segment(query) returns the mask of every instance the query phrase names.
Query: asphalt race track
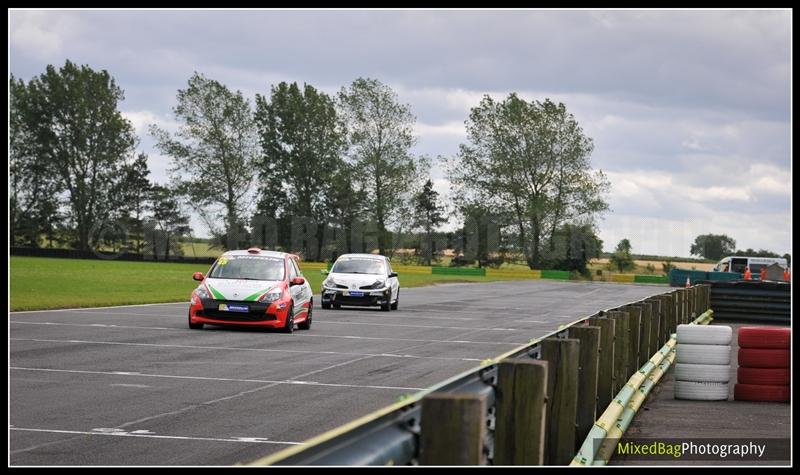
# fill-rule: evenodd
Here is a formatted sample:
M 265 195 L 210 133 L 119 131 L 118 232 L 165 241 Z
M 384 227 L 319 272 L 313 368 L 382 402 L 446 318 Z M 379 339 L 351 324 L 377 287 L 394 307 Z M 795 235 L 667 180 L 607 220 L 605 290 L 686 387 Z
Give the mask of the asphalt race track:
M 10 465 L 229 465 L 247 462 L 305 440 L 396 401 L 400 395 L 414 392 L 478 365 L 481 360 L 496 356 L 584 315 L 667 291 L 661 286 L 566 282 L 538 280 L 479 284 L 452 284 L 401 290 L 399 311 L 385 312 L 375 309 L 321 310 L 316 296 L 312 329 L 291 334 L 206 326 L 202 331 L 187 329 L 187 303 L 93 309 L 11 313 L 9 334 L 10 416 Z

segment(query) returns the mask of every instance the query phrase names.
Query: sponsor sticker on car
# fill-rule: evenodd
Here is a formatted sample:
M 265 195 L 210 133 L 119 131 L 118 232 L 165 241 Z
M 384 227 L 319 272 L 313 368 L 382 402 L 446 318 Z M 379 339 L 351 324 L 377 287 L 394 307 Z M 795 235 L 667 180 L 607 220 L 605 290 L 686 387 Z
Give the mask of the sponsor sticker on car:
M 240 312 L 245 313 L 249 312 L 249 306 L 245 305 L 219 304 L 218 309 L 219 311 Z

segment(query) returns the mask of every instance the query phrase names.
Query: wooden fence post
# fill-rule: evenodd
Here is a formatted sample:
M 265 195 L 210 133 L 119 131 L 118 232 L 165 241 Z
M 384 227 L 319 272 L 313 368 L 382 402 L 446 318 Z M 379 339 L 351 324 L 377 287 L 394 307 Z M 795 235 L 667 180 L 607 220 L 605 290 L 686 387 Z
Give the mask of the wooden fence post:
M 630 329 L 628 313 L 619 311 L 608 312 L 609 318 L 615 319 L 614 366 L 613 389 L 612 393 L 616 395 L 628 379 L 628 360 L 630 340 Z
M 639 358 L 641 330 L 642 308 L 637 305 L 628 305 L 623 310 L 629 313 L 630 337 L 631 341 L 630 342 L 628 359 L 628 378 L 641 366 L 638 364 Z
M 568 465 L 575 455 L 575 426 L 577 413 L 579 342 L 574 339 L 548 338 L 541 341 L 541 359 L 547 361 L 549 370 L 548 374 L 547 433 L 545 440 L 545 464 L 552 465 Z
M 614 385 L 614 358 L 615 320 L 609 318 L 593 317 L 588 319 L 589 325 L 599 327 L 600 330 L 598 382 L 598 393 L 595 420 L 600 416 L 605 409 L 610 403 L 615 394 L 613 391 Z
M 640 335 L 639 346 L 639 355 L 637 363 L 637 367 L 640 368 L 647 362 L 654 352 L 651 352 L 651 344 L 650 340 L 652 332 L 652 326 L 653 322 L 652 313 L 652 304 L 649 302 L 643 302 L 639 304 L 641 311 Z
M 508 359 L 500 363 L 498 369 L 498 380 L 496 394 L 496 410 L 493 465 L 542 465 L 544 461 L 544 448 L 547 406 L 546 401 L 548 370 L 548 362 L 542 360 Z
M 578 450 L 594 424 L 596 411 L 598 383 L 599 360 L 600 356 L 599 345 L 601 328 L 594 326 L 574 326 L 569 328 L 568 333 L 569 338 L 579 339 L 578 399 L 576 422 L 576 445 L 574 452 Z
M 486 396 L 466 393 L 432 393 L 422 399 L 421 412 L 420 450 L 419 463 L 423 465 L 484 465 L 486 461 L 484 450 L 484 438 L 486 431 Z
M 652 312 L 651 316 L 652 322 L 651 327 L 650 344 L 648 352 L 651 357 L 661 346 L 660 338 L 661 336 L 661 327 L 663 320 L 664 304 L 664 300 L 660 298 L 654 298 L 647 300 L 651 305 Z

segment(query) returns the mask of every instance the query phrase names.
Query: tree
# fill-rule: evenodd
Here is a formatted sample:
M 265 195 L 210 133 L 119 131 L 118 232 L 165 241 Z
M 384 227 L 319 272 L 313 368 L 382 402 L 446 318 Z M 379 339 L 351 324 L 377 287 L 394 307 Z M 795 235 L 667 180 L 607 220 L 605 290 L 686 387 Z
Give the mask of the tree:
M 505 101 L 497 102 L 487 95 L 472 109 L 466 122 L 468 143 L 461 145 L 457 157 L 449 164 L 448 175 L 457 192 L 464 199 L 486 203 L 508 217 L 517 228 L 523 254 L 530 268 L 539 267 L 542 263 L 543 244 L 556 242 L 551 238 L 564 223 L 576 222 L 591 223 L 594 217 L 609 209 L 603 195 L 609 184 L 602 172 L 592 170 L 588 161 L 594 145 L 562 103 L 556 104 L 549 100 L 528 102 L 511 93 Z
M 12 97 L 21 102 L 15 112 L 18 123 L 14 139 L 20 141 L 13 145 L 16 163 L 15 172 L 36 173 L 30 178 L 34 181 L 42 180 L 40 189 L 31 191 L 35 194 L 50 194 L 65 190 L 69 207 L 67 216 L 74 225 L 77 248 L 89 250 L 91 228 L 108 218 L 113 209 L 113 190 L 118 179 L 120 168 L 137 144 L 132 124 L 123 117 L 117 107 L 124 98 L 123 92 L 107 71 L 94 71 L 88 65 L 78 66 L 67 60 L 60 70 L 49 64 L 45 72 L 25 85 L 18 81 L 12 88 Z M 52 196 L 37 203 L 44 203 L 49 218 L 55 215 Z
M 302 91 L 296 83 L 282 83 L 271 87 L 271 98 L 256 95 L 255 119 L 258 127 L 263 153 L 259 171 L 262 182 L 272 182 L 280 189 L 262 187 L 262 193 L 269 199 L 273 199 L 277 193 L 285 197 L 285 209 L 290 216 L 311 218 L 317 225 L 317 249 L 315 254 L 319 256 L 322 246 L 325 227 L 334 218 L 328 197 L 339 184 L 333 180 L 345 165 L 342 156 L 345 145 L 345 134 L 343 126 L 337 115 L 334 102 L 327 94 L 318 91 L 310 85 L 305 84 Z
M 120 218 L 132 233 L 136 241 L 135 250 L 138 254 L 142 252 L 142 238 L 144 234 L 143 225 L 148 204 L 148 198 L 151 192 L 152 185 L 148 177 L 150 173 L 148 166 L 146 154 L 140 153 L 132 163 L 123 165 L 121 172 L 121 181 L 119 185 L 119 210 L 122 215 Z
M 627 238 L 621 240 L 616 247 L 615 251 L 610 258 L 610 266 L 620 272 L 624 272 L 635 268 L 635 264 L 631 256 L 631 251 L 632 247 L 629 240 Z
M 552 235 L 543 255 L 543 267 L 563 270 L 576 271 L 588 277 L 589 275 L 588 264 L 592 259 L 599 258 L 602 250 L 603 242 L 597 235 L 593 225 L 588 223 L 580 224 L 568 224 L 563 225 Z
M 408 105 L 398 103 L 397 95 L 390 87 L 377 80 L 358 78 L 347 88 L 342 88 L 339 94 L 340 113 L 346 124 L 350 158 L 358 174 L 355 178 L 360 182 L 367 197 L 365 208 L 377 226 L 377 240 L 379 252 L 385 254 L 388 242 L 387 226 L 399 217 L 399 204 L 409 199 L 409 195 L 420 168 L 420 160 L 413 157 L 409 151 L 416 141 L 412 134 L 415 120 Z
M 40 235 L 45 234 L 52 238 L 53 231 L 61 223 L 62 217 L 58 212 L 59 208 L 58 196 L 61 191 L 60 183 L 52 167 L 36 151 L 36 144 L 28 122 L 30 115 L 28 89 L 24 81 L 16 79 L 12 75 L 9 82 L 9 238 L 12 246 L 20 244 L 38 248 Z
M 706 234 L 697 236 L 690 249 L 690 254 L 700 256 L 706 259 L 718 261 L 724 257 L 733 254 L 736 246 L 735 240 L 725 235 Z
M 345 252 L 349 253 L 354 252 L 352 231 L 355 224 L 361 217 L 367 200 L 366 192 L 355 178 L 358 174 L 354 166 L 348 163 L 343 163 L 335 172 L 332 178 L 332 187 L 326 197 L 333 222 L 338 223 L 344 233 L 343 239 Z M 337 245 L 336 251 L 340 250 Z
M 173 159 L 171 173 L 176 189 L 186 197 L 213 234 L 220 236 L 230 236 L 238 231 L 245 219 L 253 182 L 256 175 L 259 154 L 258 135 L 250 104 L 240 91 L 233 92 L 224 85 L 195 72 L 188 82 L 188 87 L 177 92 L 177 104 L 173 109 L 174 116 L 181 125 L 174 135 L 153 124 L 149 129 L 156 141 L 156 147 Z M 217 225 L 220 221 L 224 223 L 223 229 Z
M 153 255 L 158 256 L 160 250 L 164 250 L 164 260 L 168 260 L 171 252 L 176 255 L 183 255 L 179 243 L 179 237 L 190 232 L 189 219 L 182 211 L 176 193 L 165 187 L 158 185 L 154 185 L 151 190 L 149 207 L 152 214 L 152 223 L 149 230 L 152 234 L 150 236 L 153 248 Z
M 416 226 L 422 229 L 426 238 L 426 250 L 424 258 L 425 265 L 431 265 L 433 249 L 433 233 L 436 228 L 448 220 L 444 215 L 444 208 L 439 202 L 439 194 L 434 190 L 432 181 L 428 179 L 423 186 L 422 190 L 414 196 L 414 200 L 415 222 Z
M 763 249 L 755 250 L 749 248 L 746 250 L 739 250 L 733 255 L 738 256 L 761 257 L 781 257 L 780 255 L 774 252 L 767 250 Z

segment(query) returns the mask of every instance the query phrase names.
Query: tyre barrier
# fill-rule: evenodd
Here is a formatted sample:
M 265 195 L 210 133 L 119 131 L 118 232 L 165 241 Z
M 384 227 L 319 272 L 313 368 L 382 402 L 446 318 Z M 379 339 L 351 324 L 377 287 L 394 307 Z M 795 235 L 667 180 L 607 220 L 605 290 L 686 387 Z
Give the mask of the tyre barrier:
M 707 382 L 685 381 L 675 380 L 675 399 L 693 400 L 722 401 L 727 400 L 729 396 L 729 384 L 726 382 Z
M 729 365 L 731 358 L 731 349 L 729 345 L 689 344 L 684 344 L 678 343 L 677 359 L 677 363 L 697 364 L 708 365 Z
M 727 326 L 709 326 L 689 325 L 683 324 L 677 326 L 677 342 L 680 344 L 719 345 L 730 345 L 733 333 L 731 327 Z
M 790 372 L 789 368 L 759 368 L 739 367 L 737 370 L 737 382 L 741 384 L 756 385 L 790 385 Z
M 734 387 L 734 399 L 738 401 L 765 402 L 790 402 L 790 373 L 791 355 L 789 347 L 791 340 L 791 329 L 774 327 L 741 327 L 738 332 L 737 339 L 739 346 L 738 356 L 737 383 Z
M 790 368 L 790 351 L 787 349 L 772 349 L 750 348 L 740 348 L 738 352 L 738 363 L 740 367 L 757 368 Z
M 712 401 L 727 400 L 729 396 L 729 390 L 732 331 L 731 327 L 720 326 L 677 325 L 677 363 L 675 377 L 674 399 Z
M 727 365 L 717 365 L 695 364 L 677 363 L 675 373 L 675 380 L 681 382 L 698 382 L 721 383 L 728 383 L 730 379 L 730 367 Z
M 790 387 L 787 385 L 758 385 L 737 383 L 734 387 L 734 398 L 738 401 L 767 402 L 789 402 L 790 398 Z
M 780 349 L 789 349 L 791 340 L 791 328 L 761 327 L 741 327 L 738 331 L 738 344 L 740 348 Z

